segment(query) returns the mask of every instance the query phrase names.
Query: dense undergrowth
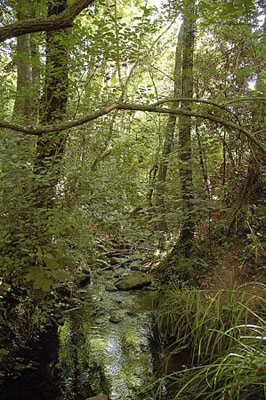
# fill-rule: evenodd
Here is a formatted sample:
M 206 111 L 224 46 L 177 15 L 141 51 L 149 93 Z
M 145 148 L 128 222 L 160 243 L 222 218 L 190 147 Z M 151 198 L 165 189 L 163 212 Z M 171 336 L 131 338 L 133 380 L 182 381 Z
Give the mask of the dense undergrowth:
M 163 391 L 161 386 L 166 384 L 168 388 L 168 397 L 171 393 L 171 399 L 193 399 L 232 400 L 265 399 L 266 393 L 266 386 L 265 382 L 266 370 L 265 358 L 266 354 L 265 342 L 266 338 L 266 317 L 265 284 L 254 283 L 257 291 L 261 295 L 252 295 L 243 287 L 233 287 L 217 291 L 204 291 L 186 288 L 182 290 L 173 285 L 167 289 L 160 301 L 155 320 L 158 334 L 162 341 L 169 344 L 169 356 L 165 366 L 165 378 L 160 381 L 155 395 L 155 399 L 161 399 Z M 167 363 L 174 354 L 182 354 L 184 350 L 188 351 L 190 363 L 184 370 L 167 371 Z

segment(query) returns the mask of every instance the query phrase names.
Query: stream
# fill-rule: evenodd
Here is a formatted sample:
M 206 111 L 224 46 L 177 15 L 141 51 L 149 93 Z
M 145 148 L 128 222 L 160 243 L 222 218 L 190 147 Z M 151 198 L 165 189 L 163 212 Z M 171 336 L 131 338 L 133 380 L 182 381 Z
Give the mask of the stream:
M 106 291 L 106 285 L 113 279 L 112 275 L 124 273 L 124 271 L 106 271 L 95 274 L 90 285 L 81 294 L 86 297 L 83 307 L 79 310 L 69 313 L 59 331 L 60 347 L 57 367 L 62 371 L 61 385 L 62 395 L 59 400 L 76 400 L 77 393 L 82 400 L 91 395 L 107 394 L 109 400 L 135 400 L 139 399 L 152 400 L 152 396 L 148 394 L 146 388 L 151 382 L 153 375 L 153 359 L 150 347 L 150 339 L 152 328 L 152 319 L 151 310 L 152 302 L 155 292 L 149 289 Z
M 129 290 L 118 290 L 114 284 L 129 274 L 134 274 L 129 265 L 123 267 L 100 270 L 92 274 L 91 283 L 84 288 L 79 290 L 79 296 L 82 300 L 82 305 L 66 312 L 60 326 L 52 331 L 43 346 L 43 360 L 36 369 L 37 378 L 32 371 L 28 378 L 24 376 L 16 383 L 11 380 L 4 385 L 4 390 L 1 394 L 1 399 L 6 400 L 34 399 L 43 400 L 109 400 L 154 400 L 153 386 L 155 371 L 154 360 L 160 358 L 159 351 L 152 343 L 152 306 L 157 293 L 153 285 L 137 288 L 146 284 L 142 282 L 139 286 L 135 281 L 136 288 Z M 142 274 L 143 278 L 147 280 L 146 274 Z

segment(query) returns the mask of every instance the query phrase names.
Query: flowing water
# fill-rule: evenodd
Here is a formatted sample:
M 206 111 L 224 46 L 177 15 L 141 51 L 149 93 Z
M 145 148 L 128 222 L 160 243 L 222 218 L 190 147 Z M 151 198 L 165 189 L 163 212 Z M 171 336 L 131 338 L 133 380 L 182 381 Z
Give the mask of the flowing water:
M 108 287 L 115 277 L 130 271 L 124 267 L 117 270 L 99 271 L 93 274 L 91 283 L 78 294 L 82 302 L 80 307 L 66 312 L 59 327 L 55 327 L 43 338 L 40 346 L 32 352 L 38 366 L 35 370 L 29 369 L 24 371 L 20 379 L 14 380 L 7 378 L 4 385 L 0 388 L 0 396 L 1 400 L 64 400 L 86 400 L 93 396 L 105 394 L 109 400 L 151 400 L 155 399 L 153 386 L 154 380 L 154 361 L 159 353 L 156 345 L 155 355 L 151 340 L 152 330 L 152 304 L 157 295 L 157 291 L 151 288 L 123 291 L 108 291 Z
M 151 305 L 154 292 L 148 289 L 144 290 L 121 291 L 109 292 L 105 290 L 105 283 L 110 281 L 111 275 L 109 270 L 94 277 L 93 281 L 82 294 L 86 298 L 83 307 L 79 310 L 69 313 L 59 331 L 59 357 L 57 367 L 61 373 L 61 400 L 76 400 L 77 394 L 81 398 L 85 398 L 93 394 L 107 393 L 110 400 L 135 400 L 139 399 L 152 400 L 152 394 L 148 394 L 148 387 L 151 383 L 153 376 L 153 360 L 150 345 L 152 326 Z

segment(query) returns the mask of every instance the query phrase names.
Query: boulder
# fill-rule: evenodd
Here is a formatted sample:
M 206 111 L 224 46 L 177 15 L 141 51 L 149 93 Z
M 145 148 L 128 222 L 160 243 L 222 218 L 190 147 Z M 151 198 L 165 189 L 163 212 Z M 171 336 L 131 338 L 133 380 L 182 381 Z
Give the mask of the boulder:
M 139 271 L 131 271 L 131 272 L 117 279 L 114 283 L 118 290 L 125 290 L 138 289 L 151 284 L 152 282 L 151 277 Z

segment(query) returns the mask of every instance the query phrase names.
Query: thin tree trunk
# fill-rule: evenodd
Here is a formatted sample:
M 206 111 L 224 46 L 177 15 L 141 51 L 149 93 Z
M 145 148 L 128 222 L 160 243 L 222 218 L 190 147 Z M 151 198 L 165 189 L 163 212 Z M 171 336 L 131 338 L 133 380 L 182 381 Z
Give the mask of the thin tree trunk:
M 208 179 L 208 174 L 207 167 L 204 162 L 205 154 L 203 149 L 202 148 L 201 138 L 199 130 L 198 122 L 196 120 L 196 124 L 195 129 L 198 146 L 199 154 L 200 165 L 202 173 L 203 180 L 205 185 L 207 198 L 210 199 L 211 197 L 210 189 Z
M 157 230 L 161 232 L 168 232 L 167 222 L 165 216 L 165 187 L 167 174 L 169 163 L 169 158 L 170 154 L 171 154 L 176 124 L 176 115 L 169 115 L 164 137 L 162 152 L 157 174 L 156 188 L 155 193 L 155 198 L 156 212 L 159 217 L 159 220 L 157 224 Z M 177 41 L 175 57 L 174 80 L 174 98 L 180 97 L 181 87 L 181 68 L 182 44 L 183 26 L 181 26 L 178 36 Z
M 37 96 L 33 88 L 31 48 L 31 35 L 27 34 L 17 38 L 17 43 L 16 52 L 14 57 L 14 61 L 17 71 L 17 86 L 12 118 L 16 122 L 22 122 L 28 125 L 33 125 L 36 120 L 37 116 L 34 110 L 34 99 Z M 29 166 L 32 158 L 32 149 L 35 143 L 35 136 L 25 135 L 15 132 L 8 140 L 7 145 L 7 153 L 16 153 L 17 163 L 7 165 L 3 165 L 3 170 L 9 180 L 3 186 L 3 195 L 4 203 L 8 204 L 11 199 L 13 200 L 19 196 L 27 203 L 26 196 L 30 186 L 29 183 L 30 178 L 25 175 L 32 172 Z M 34 17 L 35 9 L 29 0 L 25 0 L 22 4 L 18 4 L 15 9 L 19 21 L 20 21 L 30 16 Z
M 31 92 L 32 88 L 32 73 L 31 62 L 30 39 L 30 34 L 26 34 L 17 38 L 17 53 L 16 57 L 17 71 L 17 88 L 15 101 L 13 113 L 13 120 L 19 120 L 22 118 L 26 124 L 31 124 L 31 117 L 33 106 L 33 97 Z
M 38 60 L 36 60 L 38 53 L 38 46 L 33 41 L 34 34 L 25 34 L 17 38 L 17 52 L 16 56 L 17 74 L 17 88 L 15 102 L 13 112 L 13 119 L 18 120 L 22 119 L 27 124 L 32 124 L 33 120 L 36 121 L 37 114 L 35 105 L 37 96 L 36 89 L 37 77 L 36 75 Z M 33 18 L 36 16 L 36 4 L 33 2 L 28 0 L 18 5 L 18 9 L 17 12 L 19 21 L 24 20 L 30 17 Z M 33 66 L 33 54 L 35 58 Z

